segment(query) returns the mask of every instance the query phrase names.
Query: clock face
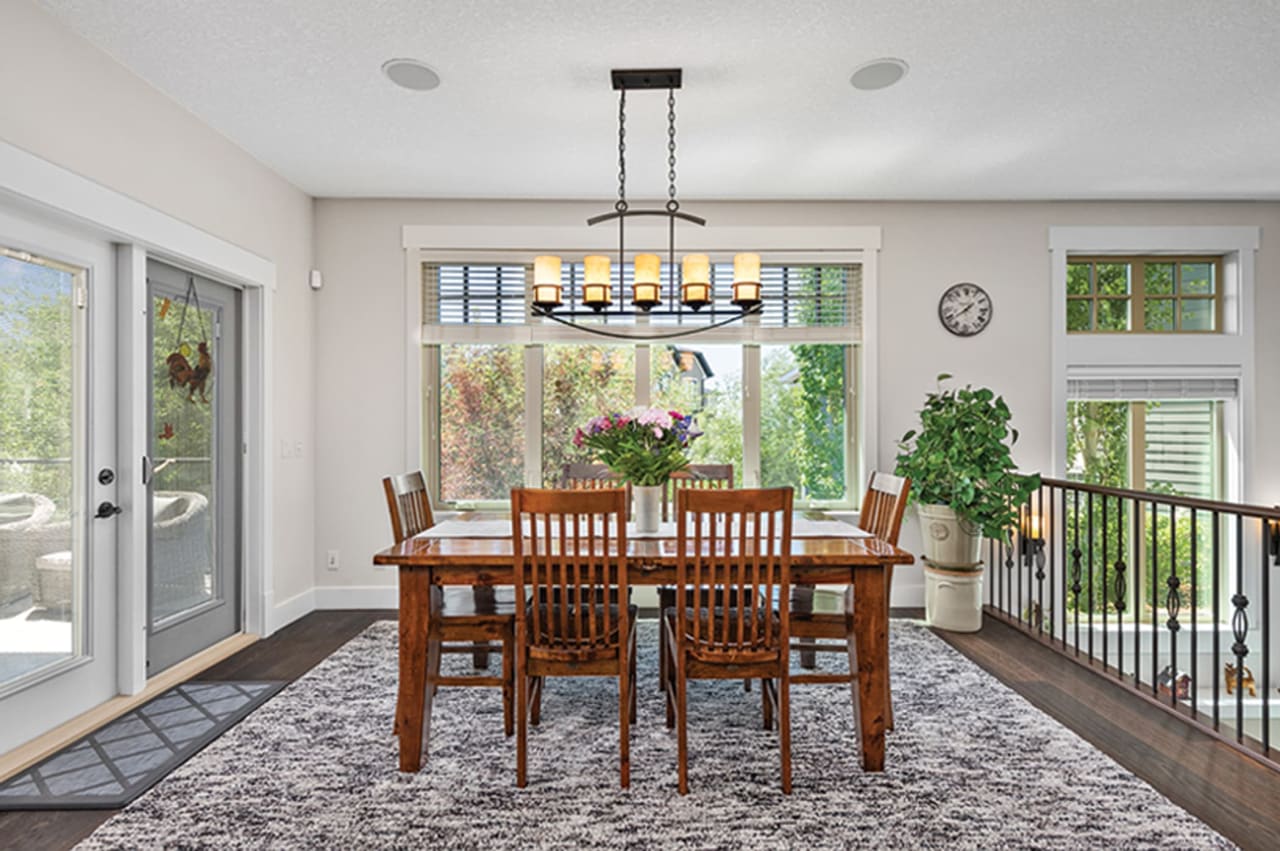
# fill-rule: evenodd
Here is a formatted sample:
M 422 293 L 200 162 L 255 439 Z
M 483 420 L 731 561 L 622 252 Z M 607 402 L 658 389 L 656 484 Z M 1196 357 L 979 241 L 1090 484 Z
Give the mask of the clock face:
M 952 286 L 945 291 L 940 300 L 938 309 L 940 321 L 948 331 L 959 336 L 971 336 L 979 333 L 989 324 L 992 314 L 992 303 L 989 295 L 977 284 L 962 282 Z

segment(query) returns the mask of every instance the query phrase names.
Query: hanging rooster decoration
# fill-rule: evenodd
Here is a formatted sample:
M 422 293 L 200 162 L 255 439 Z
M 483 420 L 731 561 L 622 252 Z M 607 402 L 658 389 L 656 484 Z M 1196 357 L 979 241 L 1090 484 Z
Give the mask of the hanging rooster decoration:
M 192 367 L 182 349 L 191 350 L 185 344 L 166 358 L 169 372 L 169 387 L 174 388 L 188 387 L 188 401 L 194 402 L 194 394 L 198 391 L 202 402 L 209 403 L 206 391 L 207 381 L 213 370 L 212 358 L 209 352 L 207 342 L 202 341 L 197 344 L 198 353 L 196 366 Z

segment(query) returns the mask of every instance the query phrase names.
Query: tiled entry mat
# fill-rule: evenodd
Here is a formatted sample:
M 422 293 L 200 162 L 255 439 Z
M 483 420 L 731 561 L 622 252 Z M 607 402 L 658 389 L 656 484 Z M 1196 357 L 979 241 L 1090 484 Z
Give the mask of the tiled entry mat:
M 194 681 L 178 685 L 84 737 L 0 785 L 0 810 L 59 809 L 115 809 L 127 804 L 283 688 L 286 682 Z

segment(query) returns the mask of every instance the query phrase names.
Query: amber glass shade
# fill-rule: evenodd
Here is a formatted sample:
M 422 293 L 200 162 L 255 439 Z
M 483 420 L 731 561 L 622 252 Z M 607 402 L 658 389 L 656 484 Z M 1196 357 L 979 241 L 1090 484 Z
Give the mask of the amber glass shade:
M 583 305 L 598 310 L 612 303 L 611 268 L 611 262 L 609 257 L 601 255 L 592 255 L 584 257 Z
M 734 255 L 734 265 L 733 303 L 742 308 L 749 308 L 758 305 L 761 301 L 760 272 L 760 258 L 758 254 L 745 253 Z
M 533 302 L 537 307 L 550 308 L 561 305 L 561 258 L 557 256 L 536 256 L 534 262 Z
M 633 304 L 646 310 L 650 309 L 660 303 L 660 281 L 661 259 L 657 254 L 638 254 L 634 259 Z
M 687 306 L 697 310 L 711 302 L 710 265 L 708 256 L 701 254 L 685 255 L 682 266 L 682 301 Z

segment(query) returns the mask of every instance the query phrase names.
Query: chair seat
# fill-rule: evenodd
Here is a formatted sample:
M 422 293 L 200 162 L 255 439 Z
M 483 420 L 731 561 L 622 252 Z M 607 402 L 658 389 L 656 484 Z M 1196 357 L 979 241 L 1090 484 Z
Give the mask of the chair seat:
M 559 641 L 575 642 L 590 638 L 593 617 L 595 626 L 595 636 L 597 647 L 616 648 L 620 644 L 619 609 L 617 605 L 607 606 L 609 632 L 604 632 L 606 608 L 603 604 L 586 607 L 563 607 L 556 605 L 544 605 L 537 606 L 537 615 L 541 628 L 540 633 L 531 636 L 530 656 L 552 659 L 564 657 L 564 651 L 554 646 Z M 634 604 L 627 607 L 629 623 L 634 627 L 638 614 L 638 608 Z M 529 604 L 526 610 L 526 620 L 532 634 L 535 605 Z M 574 652 L 583 648 L 573 647 Z
M 704 661 L 723 661 L 726 656 L 724 651 L 716 649 L 706 638 L 711 628 L 711 611 L 704 609 L 685 608 L 686 623 L 690 624 L 699 619 L 701 639 L 696 639 L 690 630 L 685 633 L 686 646 L 691 657 Z M 754 635 L 746 635 L 745 638 L 762 642 L 769 636 L 765 629 L 771 629 L 773 637 L 779 634 L 781 624 L 777 612 L 771 612 L 768 621 L 757 619 L 754 623 L 748 614 L 746 628 L 754 629 Z M 732 654 L 736 662 L 749 663 L 776 660 L 780 654 L 774 641 L 775 647 L 755 650 L 734 649 Z M 722 630 L 727 617 L 731 638 L 736 641 L 739 609 L 715 607 L 714 611 L 716 630 Z M 667 608 L 662 615 L 671 624 L 671 634 L 676 634 L 676 608 Z
M 507 586 L 494 587 L 492 595 L 476 594 L 472 587 L 446 586 L 441 589 L 439 616 L 453 622 L 491 622 L 495 620 L 513 620 L 516 613 L 514 588 Z

